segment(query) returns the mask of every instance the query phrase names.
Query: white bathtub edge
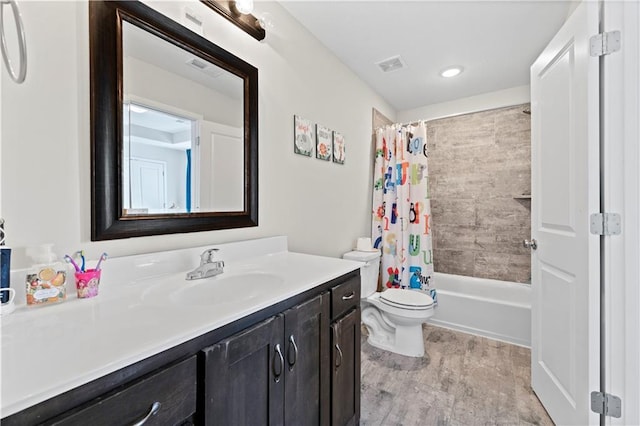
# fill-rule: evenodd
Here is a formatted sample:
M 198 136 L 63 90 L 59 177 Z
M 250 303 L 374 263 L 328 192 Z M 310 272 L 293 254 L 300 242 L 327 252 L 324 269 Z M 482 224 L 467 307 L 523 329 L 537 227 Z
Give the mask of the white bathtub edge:
M 432 318 L 427 321 L 427 324 L 452 330 L 487 338 L 494 340 L 516 345 L 530 349 L 530 342 L 510 336 L 491 332 L 486 330 L 469 327 L 455 323 L 440 320 Z

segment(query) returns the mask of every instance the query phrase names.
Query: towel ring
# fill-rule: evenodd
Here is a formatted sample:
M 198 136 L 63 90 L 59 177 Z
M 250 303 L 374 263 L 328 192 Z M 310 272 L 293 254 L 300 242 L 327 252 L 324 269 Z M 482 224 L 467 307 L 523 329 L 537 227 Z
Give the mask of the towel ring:
M 24 82 L 26 76 L 27 66 L 26 41 L 24 27 L 19 9 L 15 0 L 0 0 L 0 29 L 1 49 L 4 62 L 11 77 L 18 84 Z M 20 67 L 18 75 L 13 68 L 8 54 L 8 50 L 6 44 L 6 40 L 3 23 L 4 22 L 3 18 L 4 6 L 8 4 L 11 6 L 16 26 L 17 33 L 19 40 L 19 59 Z

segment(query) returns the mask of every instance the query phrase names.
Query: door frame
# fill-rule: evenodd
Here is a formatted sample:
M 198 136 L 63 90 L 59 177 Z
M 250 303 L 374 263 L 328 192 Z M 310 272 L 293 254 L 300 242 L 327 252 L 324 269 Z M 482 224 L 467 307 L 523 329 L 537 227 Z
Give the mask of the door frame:
M 605 391 L 622 398 L 622 418 L 605 417 L 605 423 L 611 425 L 640 424 L 640 408 L 637 403 L 640 399 L 640 288 L 640 165 L 640 121 L 640 83 L 638 79 L 640 72 L 640 5 L 636 2 L 628 2 L 604 0 L 603 9 L 604 31 L 620 30 L 622 34 L 621 50 L 604 57 L 603 83 L 606 89 L 603 98 L 603 182 L 602 187 L 605 212 L 620 213 L 622 217 L 622 233 L 616 236 L 606 237 L 603 248 L 604 268 L 604 339 L 603 364 L 605 375 L 603 386 Z

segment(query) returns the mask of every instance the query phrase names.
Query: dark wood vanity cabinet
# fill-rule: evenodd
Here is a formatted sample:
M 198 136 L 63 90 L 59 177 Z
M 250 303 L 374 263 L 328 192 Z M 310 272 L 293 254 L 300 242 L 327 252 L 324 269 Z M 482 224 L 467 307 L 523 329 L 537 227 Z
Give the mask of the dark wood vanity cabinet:
M 359 425 L 360 413 L 360 361 L 361 339 L 360 302 L 360 280 L 350 280 L 331 289 L 332 308 L 331 341 L 331 425 Z
M 360 279 L 357 270 L 160 353 L 0 420 L 3 426 L 42 424 L 69 425 L 180 425 L 184 424 L 233 426 L 250 425 L 340 426 L 358 424 L 360 404 Z M 150 414 L 155 402 L 161 404 L 155 414 Z
M 204 425 L 328 425 L 329 392 L 328 361 L 328 342 L 329 306 L 323 293 L 251 328 L 203 350 L 205 375 L 204 386 Z
M 249 329 L 202 350 L 204 361 L 204 390 L 203 425 L 258 425 L 283 424 L 284 382 L 283 325 L 284 321 L 281 315 L 268 319 Z
M 330 391 L 329 358 L 329 336 L 327 332 L 329 325 L 329 311 L 328 294 L 326 293 L 310 301 L 286 311 L 284 315 L 285 345 L 286 349 L 285 360 L 285 425 L 329 425 Z
M 331 361 L 332 377 L 331 401 L 332 407 L 331 411 L 332 425 L 359 425 L 360 405 L 360 308 L 354 308 L 348 314 L 331 324 L 332 351 Z

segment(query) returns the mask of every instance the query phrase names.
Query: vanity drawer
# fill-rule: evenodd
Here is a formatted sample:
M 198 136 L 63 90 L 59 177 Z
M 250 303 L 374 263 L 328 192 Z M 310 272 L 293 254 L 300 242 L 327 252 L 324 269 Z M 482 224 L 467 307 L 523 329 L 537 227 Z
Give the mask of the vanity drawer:
M 72 414 L 66 414 L 46 423 L 56 425 L 128 425 L 139 424 L 152 410 L 153 404 L 157 402 L 161 404 L 154 415 L 150 415 L 144 425 L 170 425 L 181 424 L 196 412 L 197 361 L 195 355 L 174 365 L 145 377 L 130 385 L 126 385 L 92 401 L 85 405 L 73 410 Z
M 354 277 L 336 286 L 331 289 L 331 318 L 334 319 L 342 315 L 354 307 L 358 306 L 360 302 L 360 276 Z

